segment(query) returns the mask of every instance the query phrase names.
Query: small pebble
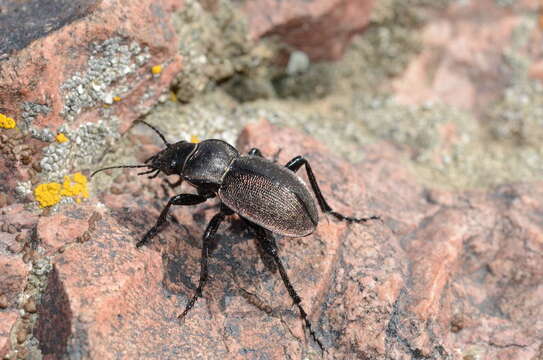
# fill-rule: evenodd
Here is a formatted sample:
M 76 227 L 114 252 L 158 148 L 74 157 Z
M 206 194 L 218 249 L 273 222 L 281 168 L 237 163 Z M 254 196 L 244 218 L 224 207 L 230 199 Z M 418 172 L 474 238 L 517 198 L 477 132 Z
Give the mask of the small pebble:
M 0 208 L 6 206 L 7 204 L 7 195 L 6 195 L 2 193 L 0 193 Z
M 22 259 L 24 263 L 29 263 L 29 262 L 32 258 L 33 255 L 32 252 L 28 252 L 24 254 Z
M 24 310 L 28 312 L 29 313 L 34 313 L 37 311 L 37 307 L 36 302 L 34 298 L 29 298 L 27 302 L 24 305 Z
M 7 296 L 3 295 L 0 295 L 0 309 L 4 309 L 8 307 L 9 305 L 8 299 Z
M 119 195 L 123 193 L 123 191 L 119 188 L 115 186 L 113 186 L 110 188 L 110 192 L 115 195 Z
M 17 355 L 17 359 L 29 359 L 30 357 L 29 358 L 30 353 L 29 350 L 23 347 L 22 347 L 18 350 Z
M 26 340 L 27 336 L 28 333 L 26 328 L 24 327 L 20 327 L 22 328 L 19 328 L 16 334 L 16 338 L 18 343 L 20 344 L 24 342 Z
M 18 232 L 17 229 L 17 227 L 13 224 L 9 224 L 7 230 L 8 233 L 10 234 L 14 234 Z
M 21 162 L 25 165 L 29 165 L 31 163 L 32 159 L 29 155 L 23 155 L 21 158 Z
M 7 248 L 8 251 L 14 254 L 18 254 L 19 253 L 23 250 L 23 246 L 19 243 L 12 243 L 14 244 L 10 244 Z
M 25 238 L 25 236 L 21 233 L 20 233 L 16 235 L 15 240 L 18 242 L 24 242 Z

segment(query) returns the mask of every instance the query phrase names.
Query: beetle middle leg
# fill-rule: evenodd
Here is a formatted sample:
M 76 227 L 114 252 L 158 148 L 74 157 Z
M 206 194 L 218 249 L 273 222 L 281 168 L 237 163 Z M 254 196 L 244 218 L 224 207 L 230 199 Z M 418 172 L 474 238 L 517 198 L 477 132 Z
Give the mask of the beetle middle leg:
M 313 172 L 309 163 L 305 158 L 301 156 L 297 156 L 288 162 L 285 166 L 292 171 L 295 172 L 302 166 L 305 165 L 307 175 L 314 193 L 317 199 L 319 206 L 324 213 L 330 214 L 340 220 L 350 222 L 361 223 L 366 222 L 370 220 L 381 220 L 380 216 L 373 216 L 362 218 L 349 217 L 341 214 L 333 210 L 325 200 L 319 187 Z
M 298 308 L 302 319 L 312 338 L 318 345 L 322 351 L 324 351 L 324 347 L 314 331 L 305 311 L 301 304 L 301 299 L 295 290 L 290 281 L 278 253 L 278 247 L 272 234 L 268 234 L 267 230 L 251 222 L 251 226 L 255 231 L 257 240 L 265 251 L 272 257 L 278 269 L 283 282 L 288 292 L 294 303 Z
M 183 312 L 178 317 L 180 320 L 184 318 L 187 313 L 191 310 L 195 303 L 201 295 L 208 278 L 208 258 L 213 246 L 213 238 L 226 215 L 234 214 L 232 211 L 223 205 L 222 204 L 220 212 L 213 216 L 213 217 L 207 226 L 203 236 L 202 252 L 200 262 L 200 266 L 201 266 L 199 283 L 195 293 L 186 306 Z
M 195 205 L 204 202 L 213 196 L 212 194 L 208 195 L 192 194 L 181 194 L 171 197 L 167 204 L 162 211 L 158 218 L 156 223 L 144 236 L 136 245 L 136 247 L 140 247 L 144 245 L 152 239 L 159 232 L 159 228 L 165 221 L 169 210 L 172 205 Z
M 251 149 L 248 153 L 248 155 L 253 156 L 264 157 L 260 149 L 256 148 L 251 148 Z M 282 149 L 281 148 L 273 155 L 272 160 L 273 162 L 277 162 Z

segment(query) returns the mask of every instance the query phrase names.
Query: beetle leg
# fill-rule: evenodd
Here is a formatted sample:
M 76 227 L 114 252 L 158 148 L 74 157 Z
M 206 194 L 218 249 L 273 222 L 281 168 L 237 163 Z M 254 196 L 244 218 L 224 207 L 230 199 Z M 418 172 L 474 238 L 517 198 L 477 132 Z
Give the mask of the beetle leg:
M 208 278 L 208 258 L 212 248 L 213 242 L 213 238 L 221 223 L 224 220 L 225 216 L 231 213 L 228 208 L 222 207 L 220 212 L 215 215 L 208 224 L 203 237 L 202 252 L 200 262 L 201 267 L 199 283 L 195 293 L 186 306 L 183 312 L 178 317 L 180 320 L 184 318 L 186 314 L 190 311 L 199 297 L 201 297 L 203 289 Z
M 257 148 L 252 148 L 248 153 L 248 155 L 253 156 L 263 157 L 263 155 L 261 151 Z M 272 160 L 275 164 L 278 160 L 280 152 L 281 154 L 282 149 L 281 148 L 273 155 Z
M 319 206 L 324 213 L 327 213 L 332 215 L 338 219 L 343 221 L 361 223 L 366 222 L 370 220 L 381 220 L 380 216 L 372 216 L 364 218 L 358 218 L 345 216 L 339 213 L 334 211 L 328 204 L 324 198 L 316 180 L 316 179 L 309 163 L 305 158 L 301 156 L 297 156 L 288 162 L 285 166 L 292 171 L 295 172 L 302 166 L 305 165 L 306 171 L 308 177 L 313 191 L 317 199 Z
M 165 222 L 169 208 L 173 205 L 195 205 L 204 202 L 212 196 L 208 195 L 182 194 L 171 197 L 167 204 L 162 211 L 158 218 L 156 223 L 145 235 L 136 245 L 136 247 L 141 247 L 153 238 L 158 232 L 159 227 Z
M 258 241 L 263 248 L 274 260 L 283 282 L 291 298 L 300 311 L 300 315 L 311 336 L 323 352 L 324 350 L 324 346 L 317 337 L 313 329 L 305 311 L 301 304 L 301 299 L 293 287 L 278 254 L 278 249 L 275 240 L 272 236 L 268 236 L 267 231 L 263 228 L 255 224 L 251 225 L 256 232 Z
M 274 274 L 277 272 L 277 267 L 272 256 L 265 249 L 260 241 L 257 241 L 257 250 L 262 261 L 267 270 Z M 249 230 L 254 232 L 255 236 L 258 232 L 255 228 L 255 224 L 244 218 L 241 218 L 249 228 Z M 268 231 L 265 228 L 264 231 Z M 271 236 L 268 233 L 267 236 Z
M 248 155 L 253 156 L 263 157 L 262 152 L 257 148 L 251 148 L 251 149 L 248 153 Z

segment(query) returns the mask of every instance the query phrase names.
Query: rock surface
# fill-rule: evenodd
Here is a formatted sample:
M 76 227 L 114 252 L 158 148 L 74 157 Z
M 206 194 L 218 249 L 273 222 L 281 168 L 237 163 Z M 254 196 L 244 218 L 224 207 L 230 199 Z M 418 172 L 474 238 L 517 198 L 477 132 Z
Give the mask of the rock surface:
M 426 102 L 441 102 L 463 109 L 473 111 L 478 114 L 495 101 L 503 88 L 510 85 L 511 79 L 523 75 L 514 73 L 515 62 L 522 62 L 521 56 L 527 55 L 535 60 L 532 69 L 532 77 L 538 77 L 537 54 L 540 54 L 541 31 L 538 27 L 526 22 L 524 14 L 535 13 L 540 5 L 537 0 L 520 1 L 510 6 L 504 6 L 493 0 L 483 0 L 469 3 L 451 3 L 445 10 L 431 16 L 421 30 L 423 50 L 411 60 L 405 72 L 395 81 L 394 86 L 399 101 L 409 104 L 422 104 Z
M 317 231 L 308 237 L 278 239 L 281 257 L 319 335 L 328 351 L 324 358 L 337 359 L 472 359 L 537 359 L 541 352 L 543 298 L 542 294 L 543 228 L 543 183 L 507 185 L 487 192 L 450 193 L 422 188 L 405 168 L 395 150 L 383 143 L 366 149 L 366 160 L 354 167 L 339 159 L 314 140 L 291 129 L 276 128 L 264 122 L 247 127 L 239 138 L 239 149 L 257 146 L 266 154 L 275 154 L 281 147 L 280 164 L 301 153 L 309 159 L 328 202 L 338 211 L 359 216 L 378 214 L 384 219 L 362 225 L 348 225 L 323 216 Z M 93 202 L 65 208 L 58 214 L 42 217 L 36 227 L 40 254 L 48 254 L 52 267 L 47 276 L 32 335 L 39 341 L 39 350 L 50 358 L 111 358 L 113 353 L 122 358 L 233 359 L 272 358 L 321 358 L 319 351 L 306 332 L 278 275 L 269 272 L 260 259 L 251 235 L 233 215 L 219 229 L 216 248 L 210 261 L 210 279 L 203 296 L 181 324 L 176 318 L 195 289 L 198 277 L 202 233 L 206 224 L 217 210 L 212 204 L 178 208 L 152 245 L 137 250 L 134 245 L 155 220 L 167 197 L 158 180 L 125 177 L 130 182 L 117 181 L 123 191 L 103 195 L 102 204 Z
M 11 45 L 0 39 L 0 49 L 9 55 L 0 57 L 0 111 L 15 117 L 21 129 L 0 130 L 0 357 L 12 359 L 101 358 L 229 359 L 322 358 L 319 350 L 306 331 L 278 275 L 268 271 L 250 234 L 234 215 L 220 227 L 210 267 L 210 279 L 203 296 L 181 324 L 177 319 L 198 282 L 201 238 L 206 225 L 217 209 L 211 204 L 174 209 L 167 225 L 150 246 L 136 250 L 134 245 L 155 220 L 172 192 L 159 181 L 134 176 L 134 171 L 124 171 L 105 192 L 79 205 L 65 205 L 38 215 L 13 201 L 32 201 L 30 193 L 14 196 L 15 184 L 32 187 L 41 175 L 52 173 L 41 165 L 76 170 L 75 163 L 58 161 L 63 146 L 83 158 L 100 158 L 108 143 L 123 148 L 116 140 L 136 116 L 154 104 L 181 66 L 178 43 L 169 18 L 182 3 L 165 1 L 136 5 L 111 1 L 55 2 L 66 16 L 31 17 L 36 1 L 27 1 L 29 22 L 2 22 L 0 28 L 19 32 Z M 543 184 L 540 180 L 469 191 L 445 191 L 423 186 L 404 155 L 387 143 L 353 147 L 364 155 L 362 162 L 350 165 L 310 137 L 263 122 L 246 127 L 237 144 L 243 150 L 257 145 L 269 157 L 279 152 L 280 164 L 301 153 L 310 160 L 326 198 L 337 211 L 358 216 L 378 214 L 385 221 L 351 226 L 321 215 L 318 231 L 306 238 L 278 239 L 282 259 L 330 359 L 487 359 L 538 360 L 543 358 Z M 534 28 L 537 1 L 503 2 L 487 1 L 452 4 L 424 24 L 422 51 L 408 59 L 410 64 L 394 83 L 395 99 L 411 105 L 435 100 L 479 114 L 498 96 L 517 101 L 496 111 L 506 113 L 497 133 L 520 135 L 526 142 L 540 145 L 539 91 L 541 22 Z M 256 0 L 237 3 L 245 10 L 252 39 L 275 35 L 315 59 L 339 56 L 350 34 L 366 25 L 372 1 L 320 0 L 287 2 Z M 474 134 L 464 122 L 444 122 L 433 129 L 419 113 L 383 111 L 373 117 L 374 130 L 386 128 L 399 138 L 407 127 L 408 146 L 424 146 L 424 131 L 398 122 L 409 116 L 419 119 L 423 129 L 439 134 L 441 145 L 429 156 L 445 163 L 450 160 L 447 151 Z M 208 23 L 183 28 L 192 38 L 184 43 L 185 63 L 205 75 L 200 90 L 204 92 L 208 79 L 223 79 L 199 60 L 213 58 L 214 66 L 223 62 L 221 47 L 248 56 L 220 76 L 230 76 L 241 62 L 253 59 L 229 37 L 221 46 L 200 37 L 193 30 Z M 243 119 L 282 117 L 255 104 L 250 118 L 230 99 L 226 107 L 215 103 L 217 97 L 206 103 L 194 98 L 196 121 L 222 120 L 224 114 Z M 403 52 L 384 25 L 375 28 L 381 47 L 392 46 L 392 52 L 378 52 L 378 63 Z M 356 121 L 369 123 L 372 106 L 361 106 L 351 119 L 340 105 L 335 111 L 350 121 L 345 137 L 362 136 L 352 126 Z M 144 150 L 127 149 L 141 161 L 158 149 L 135 132 Z M 188 1 L 195 10 L 200 6 L 212 12 L 219 2 L 214 0 Z M 220 29 L 236 17 L 227 12 L 205 16 L 223 18 L 213 25 Z M 53 141 L 56 130 L 65 131 L 72 141 L 64 146 Z M 369 96 L 362 88 L 342 98 Z M 185 107 L 174 101 L 176 122 Z M 201 11 L 175 18 L 176 25 Z M 160 74 L 152 75 L 151 66 L 163 64 Z M 337 104 L 324 101 L 315 113 Z M 379 79 L 379 86 L 388 87 L 388 80 Z M 530 165 L 530 153 L 520 153 Z M 209 52 L 195 50 L 194 42 Z M 300 116 L 289 108 L 287 116 Z M 521 107 L 527 101 L 533 108 Z
M 249 34 L 251 38 L 257 39 L 263 36 L 277 35 L 294 49 L 305 52 L 312 60 L 337 59 L 342 55 L 350 37 L 361 30 L 369 23 L 371 11 L 374 1 L 370 0 L 294 0 L 286 2 L 279 0 L 254 0 L 245 2 L 244 7 L 249 25 Z
M 0 143 L 0 183 L 0 190 L 8 195 L 9 201 L 15 201 L 15 188 L 23 182 L 37 182 L 36 173 L 41 173 L 46 180 L 60 181 L 66 173 L 60 174 L 58 170 L 71 171 L 74 167 L 74 157 L 86 162 L 103 151 L 108 140 L 125 131 L 136 117 L 148 111 L 168 87 L 181 68 L 181 58 L 177 52 L 177 37 L 171 21 L 172 12 L 180 6 L 179 1 L 169 0 L 138 2 L 123 2 L 115 0 L 93 1 L 80 1 L 74 2 L 56 1 L 51 4 L 37 1 L 9 2 L 2 10 L 1 34 L 13 34 L 0 42 L 0 113 L 15 119 L 18 128 L 7 131 L 3 128 Z M 58 132 L 68 136 L 69 142 L 61 146 L 54 140 Z M 19 200 L 28 195 L 28 190 L 20 191 Z
M 22 209 L 22 205 L 14 205 L 2 208 L 0 216 L 0 358 L 8 353 L 10 346 L 10 335 L 13 330 L 17 329 L 15 325 L 19 317 L 19 297 L 27 285 L 27 280 L 30 274 L 30 266 L 24 262 L 28 262 L 28 254 L 32 251 L 29 240 L 33 224 L 37 221 L 37 216 L 30 214 Z

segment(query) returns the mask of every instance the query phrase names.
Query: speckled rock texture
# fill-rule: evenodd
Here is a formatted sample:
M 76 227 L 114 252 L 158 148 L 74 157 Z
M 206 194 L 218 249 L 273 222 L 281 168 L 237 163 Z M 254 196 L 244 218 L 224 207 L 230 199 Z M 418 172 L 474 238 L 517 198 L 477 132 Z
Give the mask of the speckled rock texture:
M 533 65 L 528 64 L 532 77 L 538 77 L 540 46 L 542 36 L 541 29 L 526 22 L 522 14 L 532 14 L 537 17 L 537 11 L 541 6 L 540 1 L 534 0 L 511 2 L 513 12 L 506 2 L 483 0 L 465 3 L 452 2 L 445 10 L 431 16 L 421 29 L 423 50 L 411 60 L 405 72 L 394 82 L 394 87 L 400 101 L 411 104 L 420 104 L 425 102 L 438 101 L 464 109 L 480 113 L 493 102 L 500 93 L 499 89 L 509 86 L 512 80 L 522 75 L 514 72 L 515 63 L 524 61 L 521 56 L 527 56 L 534 59 Z
M 168 0 L 140 2 L 125 2 L 116 0 L 82 1 L 73 2 L 57 1 L 51 3 L 35 1 L 22 2 L 8 1 L 2 9 L 1 33 L 0 52 L 0 112 L 15 119 L 18 129 L 7 131 L 3 129 L 0 147 L 1 190 L 8 194 L 9 201 L 14 201 L 16 183 L 28 182 L 43 170 L 52 174 L 45 179 L 58 181 L 58 169 L 53 169 L 55 161 L 63 168 L 73 168 L 73 164 L 63 162 L 69 152 L 91 159 L 104 149 L 104 134 L 110 138 L 126 129 L 136 117 L 148 111 L 170 84 L 181 68 L 181 58 L 177 53 L 177 38 L 170 20 L 172 12 L 180 7 L 180 1 Z M 57 133 L 64 133 L 71 142 L 65 149 L 43 149 L 54 145 Z M 160 72 L 153 74 L 152 66 L 161 66 Z M 57 153 L 53 158 L 41 161 L 52 153 Z M 25 191 L 19 190 L 20 198 L 26 196 Z M 108 122 L 99 122 L 106 117 Z
M 21 204 L 1 208 L 0 219 L 0 358 L 8 353 L 10 346 L 10 334 L 17 338 L 17 331 L 16 322 L 22 323 L 26 319 L 20 319 L 20 313 L 19 308 L 23 299 L 20 296 L 28 285 L 27 281 L 30 275 L 31 266 L 29 262 L 33 249 L 32 236 L 38 216 L 25 211 Z
M 454 193 L 424 189 L 401 163 L 397 151 L 383 143 L 365 149 L 367 159 L 354 166 L 343 161 L 310 137 L 263 122 L 246 127 L 237 144 L 241 150 L 257 146 L 267 155 L 280 151 L 280 164 L 301 153 L 310 160 L 326 198 L 337 211 L 360 216 L 379 214 L 384 221 L 352 226 L 323 216 L 316 232 L 308 237 L 278 239 L 281 258 L 326 349 L 326 359 L 539 359 L 543 332 L 542 262 L 543 258 L 543 183 L 506 185 L 486 192 Z M 260 259 L 253 237 L 234 215 L 220 227 L 210 266 L 210 279 L 203 296 L 181 324 L 176 318 L 195 289 L 198 277 L 202 233 L 207 223 L 217 210 L 212 203 L 175 209 L 166 227 L 150 246 L 136 250 L 135 244 L 156 219 L 171 190 L 162 187 L 160 178 L 153 180 L 125 176 L 115 182 L 124 190 L 102 195 L 102 204 L 94 202 L 64 208 L 60 213 L 40 218 L 36 228 L 37 258 L 46 256 L 51 268 L 45 277 L 34 326 L 22 346 L 5 340 L 13 351 L 22 351 L 28 342 L 39 341 L 38 347 L 45 358 L 241 359 L 322 358 L 319 350 L 309 337 L 278 275 L 269 272 Z M 12 235 L 1 234 L 4 244 Z
M 254 40 L 264 36 L 275 35 L 288 44 L 295 50 L 304 51 L 312 60 L 337 59 L 342 55 L 350 37 L 361 30 L 369 23 L 371 11 L 374 0 L 292 0 L 287 2 L 280 0 L 250 0 L 243 3 L 249 25 L 249 34 Z

